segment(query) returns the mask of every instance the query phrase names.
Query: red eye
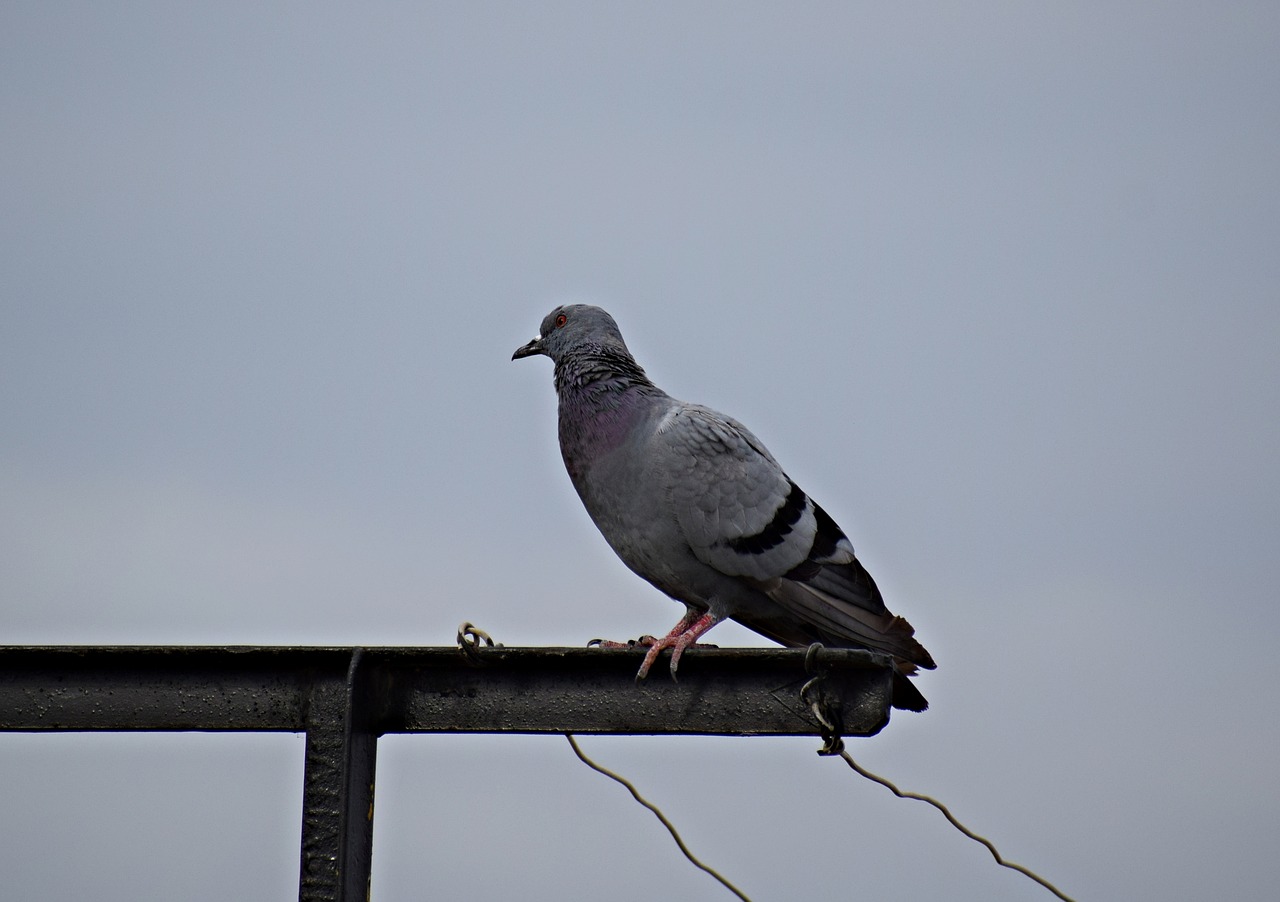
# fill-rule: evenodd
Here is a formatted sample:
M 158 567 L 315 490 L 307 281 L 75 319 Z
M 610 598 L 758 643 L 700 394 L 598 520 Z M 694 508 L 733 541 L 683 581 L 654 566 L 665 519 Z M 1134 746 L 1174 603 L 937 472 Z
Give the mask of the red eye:
M 555 322 L 555 326 L 558 328 L 562 327 L 566 324 L 567 320 L 567 316 L 562 313 L 556 317 Z

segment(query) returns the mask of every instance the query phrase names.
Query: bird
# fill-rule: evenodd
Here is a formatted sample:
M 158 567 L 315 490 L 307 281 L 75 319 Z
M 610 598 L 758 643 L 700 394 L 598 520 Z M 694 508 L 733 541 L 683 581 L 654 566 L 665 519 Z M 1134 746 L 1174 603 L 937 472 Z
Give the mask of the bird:
M 683 617 L 665 636 L 638 639 L 647 650 L 636 679 L 644 679 L 662 650 L 671 649 L 670 671 L 674 679 L 682 654 L 718 623 L 728 618 L 784 646 L 797 647 L 819 642 L 830 646 L 868 649 L 893 656 L 892 706 L 922 712 L 929 703 L 908 677 L 936 666 L 907 620 L 889 611 L 873 578 L 855 555 L 853 545 L 831 516 L 791 480 L 762 442 L 740 422 L 703 405 L 677 400 L 655 385 L 632 356 L 613 317 L 600 307 L 584 304 L 557 305 L 543 320 L 537 336 L 514 351 L 512 360 L 541 355 L 552 359 L 558 404 L 558 438 L 565 468 L 590 518 L 618 557 L 636 574 L 685 607 Z M 638 644 L 592 641 L 610 647 Z

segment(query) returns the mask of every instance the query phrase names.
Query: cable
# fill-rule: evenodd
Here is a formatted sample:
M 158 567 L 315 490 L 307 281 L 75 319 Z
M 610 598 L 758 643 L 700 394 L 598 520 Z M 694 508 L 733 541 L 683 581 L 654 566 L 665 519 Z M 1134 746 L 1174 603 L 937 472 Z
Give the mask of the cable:
M 931 797 L 911 792 L 904 792 L 888 780 L 869 771 L 857 764 L 847 751 L 842 750 L 837 753 L 845 760 L 852 769 L 860 775 L 887 788 L 900 798 L 924 801 L 938 809 L 955 828 L 967 837 L 985 846 L 991 853 L 999 865 L 1018 871 L 1041 885 L 1064 902 L 1075 902 L 1071 898 L 1058 889 L 1051 883 L 1026 867 L 1005 860 L 990 841 L 967 828 L 955 818 L 945 805 Z
M 566 738 L 579 759 L 590 768 L 619 783 L 629 791 L 635 800 L 654 814 L 670 833 L 680 850 L 691 863 L 714 878 L 744 902 L 752 902 L 745 894 L 714 869 L 704 864 L 693 855 L 683 841 L 674 826 L 658 808 L 640 795 L 634 785 L 620 775 L 601 766 L 585 755 L 571 733 L 565 733 Z

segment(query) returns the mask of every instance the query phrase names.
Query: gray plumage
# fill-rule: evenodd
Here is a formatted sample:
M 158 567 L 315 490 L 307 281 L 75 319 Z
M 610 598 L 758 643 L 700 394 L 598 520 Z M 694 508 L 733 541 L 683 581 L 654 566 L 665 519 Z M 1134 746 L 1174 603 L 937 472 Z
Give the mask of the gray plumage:
M 836 523 L 788 477 L 762 443 L 744 425 L 707 407 L 676 400 L 654 385 L 631 355 L 612 316 L 596 306 L 570 305 L 556 308 L 542 322 L 539 336 L 515 351 L 513 359 L 541 354 L 552 358 L 559 405 L 559 440 L 565 465 L 586 510 L 614 551 L 634 572 L 687 607 L 684 618 L 663 638 L 644 637 L 649 649 L 639 674 L 644 677 L 660 651 L 671 647 L 673 674 L 682 652 L 719 621 L 728 617 L 786 646 L 804 646 L 816 641 L 832 646 L 866 648 L 890 654 L 896 661 L 893 706 L 920 712 L 928 703 L 906 676 L 936 666 L 906 620 L 889 612 L 873 579 L 856 558 L 853 547 Z

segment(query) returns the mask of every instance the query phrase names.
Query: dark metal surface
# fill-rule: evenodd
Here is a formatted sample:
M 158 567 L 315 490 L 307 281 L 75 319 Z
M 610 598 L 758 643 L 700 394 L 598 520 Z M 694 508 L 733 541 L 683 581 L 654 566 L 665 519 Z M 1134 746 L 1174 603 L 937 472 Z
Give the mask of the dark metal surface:
M 304 730 L 303 707 L 307 685 L 317 671 L 344 672 L 350 649 L 279 649 L 200 647 L 0 647 L 0 730 Z
M 799 688 L 808 678 L 804 649 L 695 649 L 683 656 L 679 682 L 672 682 L 661 659 L 646 682 L 633 680 L 642 651 L 577 648 L 485 648 L 476 652 L 483 666 L 472 665 L 456 648 L 364 648 L 362 666 L 369 684 L 368 725 L 372 733 L 461 732 L 771 735 L 819 735 L 819 723 L 799 700 Z M 316 682 L 345 681 L 354 650 L 348 648 L 156 647 L 0 647 L 0 731 L 110 730 L 305 731 Z M 873 735 L 888 722 L 891 687 L 887 658 L 858 650 L 825 649 L 818 656 L 829 690 L 842 701 L 844 735 Z
M 305 901 L 367 900 L 371 867 L 376 737 L 371 728 L 371 706 L 364 649 L 356 648 L 351 653 L 346 674 L 339 680 L 329 671 L 318 675 L 311 685 L 305 713 L 307 738 L 305 760 L 301 854 L 300 898 Z
M 0 731 L 305 731 L 307 737 L 303 796 L 300 898 L 303 902 L 355 902 L 367 899 L 371 862 L 376 741 L 379 734 L 436 732 L 772 735 L 827 735 L 809 704 L 817 704 L 842 735 L 872 735 L 888 724 L 891 695 L 891 662 L 885 656 L 845 649 L 694 649 L 682 657 L 679 683 L 669 678 L 664 657 L 646 682 L 634 681 L 643 649 L 473 647 L 465 656 L 458 648 L 73 647 L 0 647 Z
M 682 658 L 678 682 L 673 682 L 662 659 L 646 681 L 634 680 L 643 651 L 572 648 L 530 649 L 485 648 L 477 654 L 486 665 L 478 668 L 390 655 L 379 663 L 390 687 L 382 722 L 383 732 L 476 732 L 765 735 L 817 735 L 819 723 L 800 701 L 799 690 L 809 677 L 804 665 L 804 650 L 768 649 L 711 649 L 690 651 Z M 892 684 L 884 659 L 854 650 L 824 650 L 820 661 L 828 670 L 827 681 L 843 700 L 845 735 L 872 735 L 887 723 Z

